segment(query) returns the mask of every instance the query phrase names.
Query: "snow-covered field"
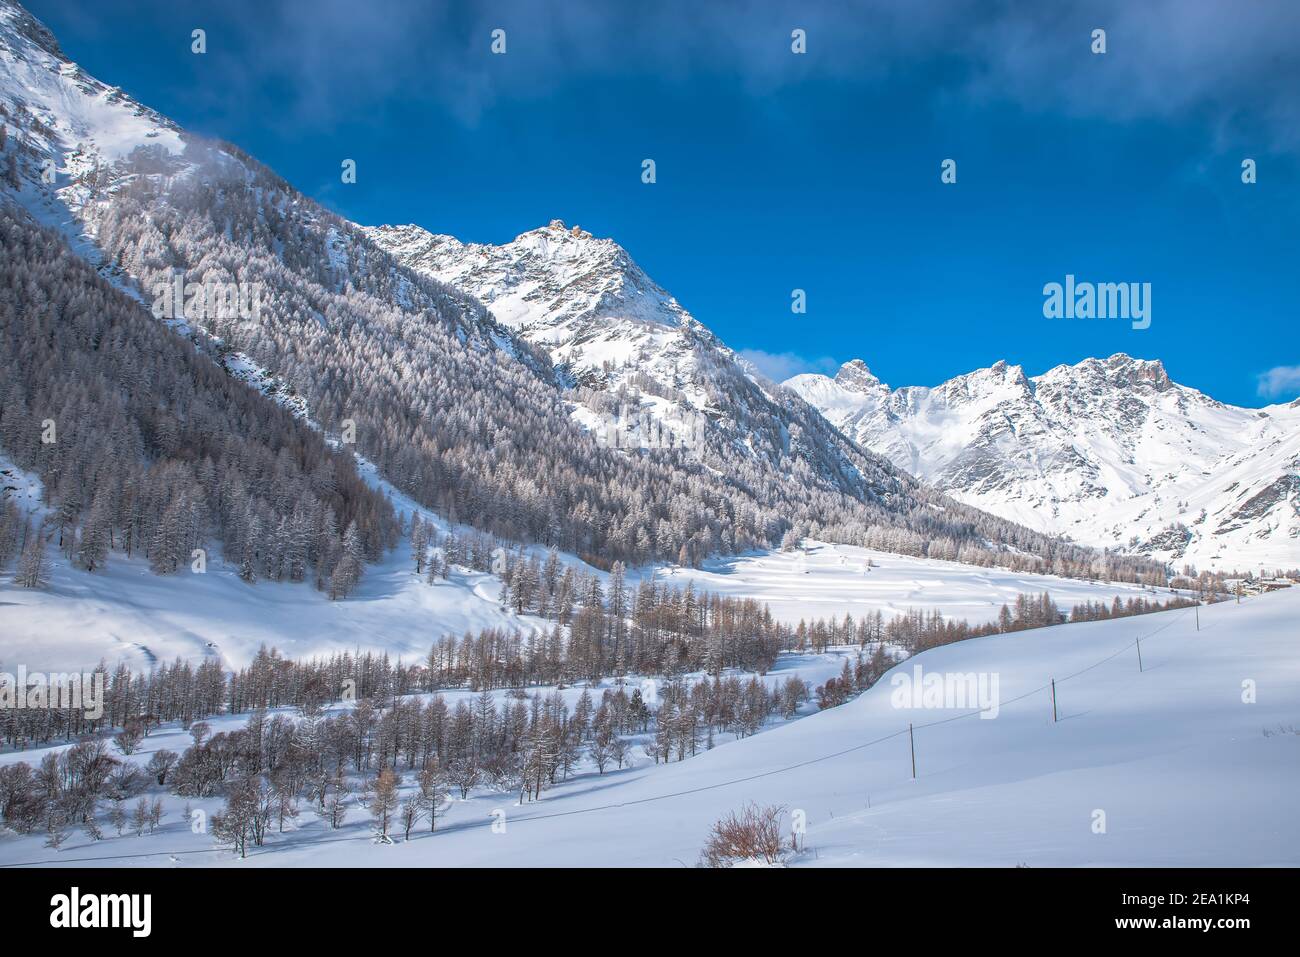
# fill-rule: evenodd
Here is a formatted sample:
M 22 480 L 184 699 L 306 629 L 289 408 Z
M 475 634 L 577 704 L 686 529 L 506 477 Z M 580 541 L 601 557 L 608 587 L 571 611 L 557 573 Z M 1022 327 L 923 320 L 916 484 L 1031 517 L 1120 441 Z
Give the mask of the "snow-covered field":
M 245 583 L 217 558 L 203 574 L 153 575 L 144 561 L 113 555 L 105 571 L 87 575 L 56 559 L 49 589 L 27 590 L 0 581 L 0 666 L 82 670 L 103 661 L 147 669 L 152 661 L 217 655 L 231 669 L 246 665 L 264 644 L 291 658 L 358 650 L 387 650 L 394 658 L 423 659 L 437 637 L 485 628 L 550 629 L 551 623 L 529 616 L 518 616 L 498 602 L 502 583 L 495 576 L 458 569 L 447 582 L 428 585 L 416 575 L 401 546 L 380 565 L 368 568 L 358 592 L 344 602 L 332 602 L 309 585 L 267 582 Z M 805 551 L 756 553 L 733 559 L 711 561 L 702 569 L 670 568 L 654 571 L 659 581 L 735 597 L 751 597 L 769 604 L 775 617 L 792 625 L 803 619 L 883 612 L 886 620 L 911 608 L 940 609 L 945 615 L 980 622 L 994 619 L 1003 602 L 1013 602 L 1017 594 L 1049 592 L 1064 610 L 1078 601 L 1141 594 L 1137 586 L 1084 582 L 905 557 L 845 546 L 808 542 Z M 652 573 L 643 568 L 629 578 Z
M 521 807 L 516 795 L 480 791 L 452 804 L 437 831 L 389 846 L 373 843 L 365 813 L 354 809 L 343 829 L 331 832 L 307 810 L 291 833 L 276 834 L 241 862 L 180 820 L 181 799 L 170 798 L 163 828 L 151 837 L 115 837 L 91 844 L 78 834 L 56 852 L 43 847 L 41 836 L 0 836 L 0 866 L 29 863 L 179 866 L 372 866 L 662 865 L 693 864 L 713 820 L 749 801 L 786 806 L 807 816 L 806 850 L 791 860 L 796 866 L 983 865 L 1294 865 L 1300 862 L 1300 824 L 1292 800 L 1300 781 L 1300 658 L 1297 647 L 1300 588 L 1245 601 L 1201 608 L 1199 632 L 1191 609 L 978 639 L 925 652 L 902 664 L 860 698 L 672 764 L 654 766 L 641 754 L 630 770 L 580 774 Z M 998 678 L 998 716 L 987 721 L 968 708 L 896 708 L 893 677 L 920 667 L 931 673 L 981 673 Z M 178 748 L 186 738 L 177 728 L 152 734 L 137 761 L 158 747 Z M 915 725 L 917 777 L 912 780 L 908 723 Z M 1051 679 L 1056 681 L 1059 721 L 1052 721 Z M 1140 637 L 1144 670 L 1139 672 L 1134 641 Z M 217 801 L 193 801 L 194 808 L 217 809 Z
M 752 597 L 769 605 L 775 618 L 787 622 L 852 615 L 857 620 L 865 614 L 881 611 L 886 620 L 911 609 L 939 610 L 948 618 L 967 619 L 973 624 L 995 620 L 1002 603 L 1012 604 L 1018 594 L 1048 591 L 1063 610 L 1088 600 L 1109 600 L 1118 595 L 1124 598 L 1145 593 L 1139 586 L 1116 583 L 1093 582 L 983 568 L 951 562 L 908 557 L 851 546 L 806 541 L 803 549 L 789 552 L 769 551 L 707 561 L 701 569 L 675 567 L 659 572 L 660 579 L 683 586 L 692 580 L 697 588 L 737 598 Z

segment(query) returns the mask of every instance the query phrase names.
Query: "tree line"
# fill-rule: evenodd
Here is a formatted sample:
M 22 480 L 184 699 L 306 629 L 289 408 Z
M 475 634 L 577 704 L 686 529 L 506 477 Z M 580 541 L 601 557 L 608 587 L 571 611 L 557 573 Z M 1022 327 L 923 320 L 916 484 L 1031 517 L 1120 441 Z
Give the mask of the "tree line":
M 679 761 L 715 746 L 719 734 L 752 735 L 776 715 L 789 720 L 809 698 L 809 687 L 796 675 L 770 686 L 758 677 L 729 674 L 689 680 L 679 677 L 651 687 L 651 697 L 620 683 L 595 695 L 585 688 L 571 708 L 559 691 L 495 695 L 487 689 L 450 705 L 442 695 L 398 694 L 363 698 L 331 715 L 303 685 L 297 713 L 272 713 L 258 704 L 241 727 L 217 731 L 188 708 L 180 720 L 192 743 L 180 752 L 157 749 L 144 766 L 131 759 L 158 721 L 130 721 L 114 738 L 86 735 L 69 748 L 46 754 L 35 767 L 21 761 L 0 767 L 0 823 L 18 833 L 46 832 L 48 846 L 57 848 L 76 828 L 98 841 L 109 827 L 152 833 L 162 816 L 161 791 L 189 798 L 223 797 L 225 807 L 210 820 L 214 839 L 242 854 L 293 823 L 305 806 L 335 830 L 358 808 L 371 815 L 378 838 L 387 840 L 400 829 L 406 838 L 422 823 L 434 830 L 449 794 L 464 798 L 477 787 L 518 793 L 521 801 L 537 800 L 549 788 L 573 775 L 583 761 L 598 774 L 626 766 L 635 747 L 657 763 Z M 885 659 L 878 655 L 845 670 L 860 691 L 880 676 Z M 267 654 L 252 670 L 295 670 Z M 173 670 L 171 681 L 193 679 Z

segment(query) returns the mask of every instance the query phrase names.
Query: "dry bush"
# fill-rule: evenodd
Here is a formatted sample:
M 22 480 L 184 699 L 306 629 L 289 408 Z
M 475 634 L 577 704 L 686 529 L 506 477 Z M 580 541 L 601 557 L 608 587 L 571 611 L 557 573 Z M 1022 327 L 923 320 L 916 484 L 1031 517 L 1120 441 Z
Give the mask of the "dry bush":
M 701 854 L 701 865 L 708 867 L 724 867 L 745 861 L 761 861 L 770 865 L 780 863 L 791 846 L 782 840 L 781 819 L 785 810 L 784 806 L 771 806 L 761 807 L 750 802 L 738 815 L 735 811 L 714 824 L 709 838 Z

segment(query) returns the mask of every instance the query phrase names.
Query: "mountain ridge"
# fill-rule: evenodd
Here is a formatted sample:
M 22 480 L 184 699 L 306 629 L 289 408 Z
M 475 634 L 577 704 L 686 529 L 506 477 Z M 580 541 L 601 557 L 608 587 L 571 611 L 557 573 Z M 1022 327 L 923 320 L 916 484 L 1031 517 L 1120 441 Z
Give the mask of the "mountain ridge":
M 1081 543 L 1212 568 L 1300 565 L 1300 498 L 1293 492 L 1300 463 L 1300 401 L 1252 409 L 1229 405 L 1170 379 L 1162 362 L 1120 354 L 1056 366 L 1032 378 L 1004 360 L 933 386 L 888 387 L 859 359 L 844 364 L 834 378 L 816 374 L 795 376 L 785 382 L 858 442 L 955 498 L 1046 532 L 1062 533 Z
M 0 0 L 0 100 L 7 132 L 0 199 L 59 232 L 76 253 L 140 303 L 177 283 L 258 289 L 259 308 L 223 313 L 218 303 L 164 319 L 225 369 L 283 404 L 368 461 L 399 491 L 439 514 L 509 540 L 551 545 L 597 563 L 699 562 L 702 558 L 817 537 L 912 554 L 1067 574 L 1159 577 L 1151 564 L 1102 556 L 958 503 L 851 441 L 806 401 L 759 375 L 643 272 L 619 245 L 557 222 L 519 235 L 511 249 L 467 246 L 410 230 L 388 236 L 464 262 L 453 287 L 432 274 L 447 263 L 407 264 L 366 229 L 326 209 L 238 147 L 194 135 L 80 70 L 14 0 Z

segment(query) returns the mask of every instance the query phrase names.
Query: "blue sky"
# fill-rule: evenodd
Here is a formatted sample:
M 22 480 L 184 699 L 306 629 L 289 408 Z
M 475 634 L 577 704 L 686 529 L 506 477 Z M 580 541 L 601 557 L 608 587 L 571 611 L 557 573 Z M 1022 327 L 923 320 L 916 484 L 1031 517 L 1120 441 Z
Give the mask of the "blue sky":
M 938 3 L 609 3 L 586 0 L 437 4 L 398 2 L 127 2 L 91 5 L 30 0 L 75 61 L 192 130 L 232 141 L 341 214 L 363 223 L 412 222 L 471 241 L 502 242 L 556 218 L 618 241 L 695 316 L 774 374 L 827 370 L 858 356 L 891 385 L 930 384 L 1003 358 L 1037 374 L 1059 363 L 1119 352 L 1164 360 L 1172 378 L 1235 404 L 1256 405 L 1300 396 L 1295 278 L 1300 247 L 1300 5 L 1288 2 L 1236 4 L 1199 0 L 1038 4 L 967 0 Z M 1152 323 L 1145 331 L 1122 321 L 1044 319 L 1042 287 L 1069 273 L 1084 281 L 1152 283 Z M 338 181 L 344 157 L 359 164 L 355 186 Z M 208 53 L 190 53 L 190 32 L 206 29 Z M 507 54 L 490 53 L 491 30 L 506 29 Z M 790 31 L 807 30 L 807 54 L 790 52 Z M 957 184 L 940 183 L 940 163 L 957 160 Z M 1258 183 L 1241 184 L 1241 161 L 1257 161 Z M 1107 53 L 1090 52 L 1092 29 L 1106 29 Z M 807 314 L 790 313 L 794 288 L 807 291 Z M 644 158 L 657 161 L 657 183 L 640 182 Z

